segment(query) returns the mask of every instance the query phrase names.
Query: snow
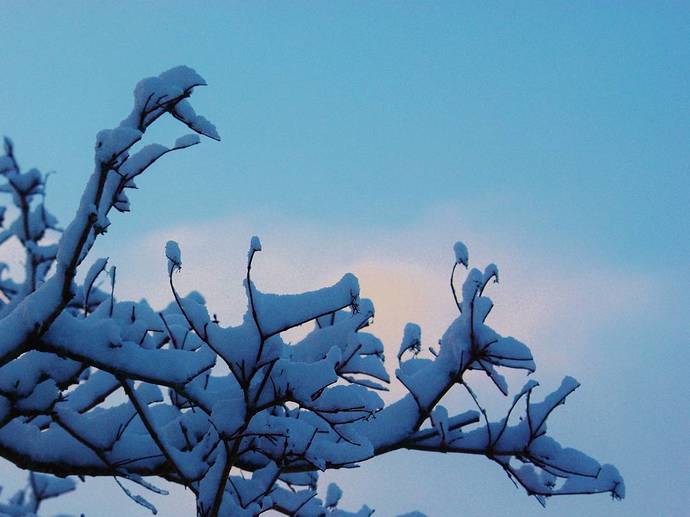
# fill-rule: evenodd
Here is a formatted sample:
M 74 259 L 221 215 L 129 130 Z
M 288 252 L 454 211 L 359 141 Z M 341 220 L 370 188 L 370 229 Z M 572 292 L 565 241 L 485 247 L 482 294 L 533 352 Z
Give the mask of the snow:
M 98 258 L 92 265 L 89 269 L 84 280 L 84 304 L 85 308 L 88 304 L 89 295 L 97 278 L 105 269 L 107 265 L 108 258 Z
M 466 267 L 468 267 L 469 259 L 468 250 L 466 246 L 463 242 L 457 241 L 453 247 L 455 258 L 456 263 L 464 265 Z
M 246 409 L 245 402 L 241 395 L 237 398 L 220 400 L 213 405 L 212 409 L 211 418 L 216 428 L 222 435 L 227 437 L 232 436 L 244 425 L 246 414 Z
M 183 149 L 200 143 L 200 139 L 198 134 L 191 133 L 193 134 L 188 134 L 178 138 L 175 142 L 174 147 L 176 149 Z
M 175 270 L 180 270 L 182 265 L 180 248 L 177 242 L 170 240 L 166 242 L 165 250 L 165 254 L 168 261 L 168 274 L 172 274 Z
M 336 507 L 341 498 L 343 494 L 342 490 L 338 486 L 338 485 L 334 483 L 330 483 L 327 488 L 327 493 L 325 501 L 325 507 Z
M 332 286 L 315 291 L 294 295 L 264 294 L 253 288 L 253 296 L 261 330 L 266 335 L 271 335 L 307 322 L 327 313 L 334 312 L 351 305 L 357 301 L 359 294 L 359 285 L 355 275 L 347 274 L 338 282 Z
M 414 323 L 407 323 L 404 328 L 403 338 L 398 353 L 398 359 L 399 361 L 406 351 L 412 351 L 415 356 L 421 351 L 421 330 L 420 326 Z
M 179 101 L 181 102 L 176 103 L 173 109 L 173 115 L 187 125 L 191 129 L 197 132 L 213 139 L 219 141 L 220 137 L 215 126 L 204 117 L 196 114 L 190 103 L 185 100 Z
M 361 298 L 357 277 L 348 273 L 332 286 L 297 294 L 276 294 L 260 291 L 249 277 L 254 254 L 263 248 L 258 236 L 251 237 L 245 283 L 247 310 L 240 325 L 224 327 L 210 317 L 205 298 L 195 290 L 182 298 L 173 286 L 173 303 L 157 314 L 146 302 L 118 301 L 115 297 L 115 267 L 110 268 L 111 291 L 94 286 L 109 259 L 95 259 L 79 286 L 75 281 L 98 236 L 109 228 L 111 208 L 127 212 L 131 207 L 125 189 L 136 188 L 134 180 L 165 154 L 199 144 L 201 134 L 219 140 L 215 126 L 196 112 L 187 98 L 206 81 L 189 67 L 177 67 L 136 85 L 133 111 L 115 128 L 99 132 L 95 152 L 95 169 L 85 188 L 77 211 L 56 245 L 44 238 L 58 223 L 42 203 L 46 177 L 34 169 L 22 174 L 12 157 L 12 143 L 6 140 L 0 168 L 7 182 L 0 190 L 11 195 L 19 214 L 0 236 L 0 246 L 15 236 L 26 253 L 27 280 L 1 279 L 5 300 L 0 302 L 0 449 L 4 455 L 37 469 L 63 474 L 113 475 L 161 494 L 141 476 L 159 475 L 193 488 L 208 514 L 218 492 L 221 515 L 254 515 L 278 507 L 297 515 L 367 516 L 373 511 L 365 506 L 354 513 L 337 508 L 343 494 L 336 484 L 329 485 L 323 501 L 316 496 L 317 470 L 354 467 L 376 455 L 402 448 L 489 456 L 543 503 L 552 494 L 604 492 L 623 498 L 626 489 L 617 470 L 547 436 L 547 419 L 580 384 L 569 377 L 540 403 L 532 400 L 538 384 L 529 380 L 515 397 L 507 415 L 492 420 L 470 386 L 469 370 L 482 370 L 504 396 L 509 392 L 504 369 L 536 370 L 530 349 L 515 338 L 503 336 L 488 326 L 494 303 L 483 293 L 490 281 L 498 282 L 498 266 L 470 269 L 461 288 L 460 313 L 443 334 L 438 353 L 422 352 L 422 327 L 412 322 L 404 326 L 396 375 L 408 393 L 388 405 L 375 392 L 391 381 L 384 362 L 384 343 L 363 330 L 374 316 L 373 302 Z M 172 148 L 154 143 L 135 149 L 147 129 L 162 115 L 171 116 L 195 132 L 179 137 Z M 74 481 L 32 474 L 35 497 L 54 497 L 74 489 Z M 465 386 L 479 409 L 450 414 L 443 397 L 457 384 Z M 164 245 L 169 279 L 182 265 L 180 246 L 171 240 Z M 469 264 L 467 247 L 460 241 L 453 246 L 456 266 Z M 287 331 L 306 324 L 311 330 L 295 343 L 284 342 Z M 155 513 L 153 504 L 122 486 L 130 498 Z M 9 502 L 17 508 L 25 503 L 24 492 Z
M 251 263 L 255 253 L 261 251 L 262 247 L 261 242 L 258 236 L 253 236 L 250 242 L 250 246 L 248 252 L 248 267 Z
M 486 286 L 493 277 L 495 283 L 499 283 L 499 275 L 498 268 L 495 264 L 491 263 L 485 267 L 483 275 L 483 286 Z
M 71 478 L 59 478 L 44 474 L 32 473 L 32 486 L 38 499 L 45 499 L 59 496 L 65 493 L 75 490 L 76 484 Z
M 545 429 L 545 423 L 548 416 L 555 407 L 564 403 L 567 396 L 580 386 L 574 378 L 567 376 L 563 380 L 560 386 L 557 390 L 550 394 L 540 403 L 536 403 L 528 405 L 528 413 L 532 431 L 536 434 Z
M 126 160 L 119 168 L 120 173 L 130 180 L 136 177 L 145 171 L 151 164 L 170 151 L 169 147 L 155 143 L 143 147 L 133 155 L 128 156 Z
M 95 148 L 95 157 L 98 163 L 107 163 L 120 155 L 126 151 L 133 145 L 142 138 L 143 134 L 140 130 L 124 127 L 118 127 L 118 128 L 101 131 L 97 134 Z

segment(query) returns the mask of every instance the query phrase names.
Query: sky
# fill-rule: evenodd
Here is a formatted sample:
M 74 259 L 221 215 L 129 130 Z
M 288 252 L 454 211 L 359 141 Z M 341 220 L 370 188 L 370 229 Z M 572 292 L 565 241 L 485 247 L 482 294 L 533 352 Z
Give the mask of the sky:
M 71 219 L 92 165 L 95 132 L 115 126 L 129 113 L 135 82 L 181 63 L 195 68 L 210 84 L 194 93 L 193 106 L 216 124 L 222 138 L 165 158 L 137 182 L 140 190 L 131 193 L 132 213 L 112 217 L 112 227 L 93 252 L 117 265 L 119 298 L 146 298 L 159 307 L 168 300 L 163 249 L 168 238 L 180 242 L 185 266 L 178 281 L 183 290 L 199 289 L 225 324 L 239 320 L 245 307 L 241 282 L 250 236 L 260 235 L 265 249 L 255 263 L 258 287 L 279 293 L 321 288 L 351 270 L 378 309 L 373 329 L 386 343 L 391 374 L 404 323 L 420 323 L 425 343 L 434 344 L 455 316 L 448 281 L 456 239 L 468 244 L 472 265 L 498 264 L 502 282 L 492 290 L 494 327 L 531 345 L 545 389 L 556 387 L 564 375 L 574 375 L 583 385 L 550 420 L 551 435 L 619 468 L 626 481 L 627 499 L 612 503 L 605 495 L 553 499 L 543 511 L 487 459 L 405 452 L 378 457 L 355 470 L 327 476 L 345 490 L 343 505 L 354 510 L 366 502 L 384 517 L 417 509 L 433 517 L 461 515 L 570 516 L 684 515 L 690 503 L 688 391 L 690 272 L 690 10 L 687 2 L 529 2 L 472 4 L 463 2 L 203 2 L 0 2 L 0 133 L 12 137 L 21 166 L 56 172 L 48 184 L 48 205 L 64 224 Z M 46 505 L 46 510 L 81 512 L 93 517 L 148 514 L 128 501 L 111 479 L 89 480 L 73 494 Z M 179 489 L 166 498 L 151 497 L 163 516 L 192 515 L 193 499 Z M 165 120 L 147 138 L 169 144 L 186 130 Z M 495 419 L 501 417 L 501 402 L 482 379 L 476 380 Z M 21 484 L 23 475 L 3 464 L 0 482 L 8 490 Z M 520 389 L 525 379 L 513 377 L 513 389 Z M 468 402 L 453 394 L 452 404 Z M 403 393 L 393 385 L 391 398 Z

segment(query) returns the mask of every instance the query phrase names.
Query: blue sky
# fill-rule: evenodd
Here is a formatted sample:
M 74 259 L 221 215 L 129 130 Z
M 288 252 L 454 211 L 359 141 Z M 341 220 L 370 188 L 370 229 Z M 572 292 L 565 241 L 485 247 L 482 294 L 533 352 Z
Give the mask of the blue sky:
M 177 238 L 190 258 L 186 282 L 204 287 L 219 310 L 238 315 L 242 305 L 239 276 L 249 236 L 259 232 L 265 243 L 264 282 L 277 289 L 315 288 L 351 268 L 379 306 L 380 331 L 394 350 L 404 321 L 413 318 L 429 330 L 430 344 L 451 320 L 445 288 L 451 243 L 462 238 L 479 259 L 500 264 L 504 294 L 496 292 L 499 331 L 525 338 L 536 353 L 538 378 L 555 383 L 564 374 L 574 374 L 584 386 L 553 421 L 554 436 L 619 466 L 628 484 L 628 500 L 613 505 L 603 497 L 554 501 L 543 515 L 681 515 L 690 502 L 688 431 L 688 287 L 690 283 L 690 123 L 690 10 L 685 2 L 548 2 L 472 5 L 459 2 L 304 3 L 74 2 L 2 2 L 0 132 L 13 137 L 21 164 L 57 171 L 49 186 L 50 205 L 64 223 L 69 219 L 91 167 L 94 133 L 117 124 L 130 110 L 132 89 L 137 80 L 181 63 L 194 67 L 210 84 L 195 94 L 194 105 L 215 122 L 223 138 L 172 156 L 138 181 L 141 190 L 132 195 L 133 214 L 114 218 L 112 230 L 97 251 L 113 257 L 123 273 L 123 294 L 163 300 L 161 248 L 167 238 Z M 340 478 L 351 507 L 367 501 L 383 516 L 417 508 L 432 515 L 538 515 L 539 509 L 485 460 L 406 454 L 382 459 Z M 115 513 L 127 502 L 116 489 L 88 489 L 88 484 L 68 505 L 95 504 L 106 493 Z M 152 136 L 170 143 L 181 131 L 174 123 L 163 123 Z M 83 508 L 87 515 L 106 515 L 92 506 Z

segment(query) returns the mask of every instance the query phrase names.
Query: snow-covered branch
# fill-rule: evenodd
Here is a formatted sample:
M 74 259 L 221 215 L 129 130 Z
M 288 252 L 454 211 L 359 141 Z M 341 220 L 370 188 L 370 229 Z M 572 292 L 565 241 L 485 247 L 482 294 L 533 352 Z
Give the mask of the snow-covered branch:
M 68 478 L 62 479 L 49 475 L 30 472 L 28 478 L 28 482 L 26 487 L 17 491 L 7 502 L 0 502 L 0 515 L 4 516 L 19 517 L 38 517 L 41 504 L 46 500 L 57 497 L 73 491 L 76 487 L 76 483 L 72 479 Z M 65 514 L 60 517 L 70 517 Z
M 63 231 L 45 207 L 46 177 L 37 171 L 21 172 L 12 143 L 6 140 L 0 168 L 15 219 L 0 235 L 0 248 L 15 237 L 25 252 L 23 280 L 6 276 L 8 266 L 0 263 L 0 455 L 23 468 L 63 476 L 113 476 L 132 500 L 156 512 L 150 502 L 121 483 L 123 478 L 148 491 L 161 492 L 144 478 L 158 475 L 195 493 L 198 516 L 253 516 L 271 510 L 288 515 L 370 516 L 369 507 L 352 514 L 337 508 L 342 492 L 333 484 L 323 500 L 316 496 L 317 473 L 328 469 L 352 467 L 379 454 L 404 449 L 483 455 L 498 464 L 513 481 L 542 502 L 551 495 L 609 492 L 616 498 L 624 495 L 623 482 L 617 471 L 547 437 L 547 418 L 578 385 L 567 377 L 560 388 L 537 404 L 531 398 L 537 384 L 531 381 L 515 396 L 506 417 L 492 422 L 467 374 L 472 370 L 483 371 L 504 396 L 510 392 L 501 368 L 534 372 L 536 367 L 528 346 L 494 331 L 486 322 L 493 305 L 485 293 L 490 282 L 499 280 L 496 265 L 471 270 L 458 290 L 457 271 L 470 263 L 466 245 L 457 242 L 450 285 L 459 313 L 428 358 L 422 351 L 421 327 L 411 323 L 405 327 L 395 377 L 409 393 L 387 406 L 379 395 L 392 382 L 384 362 L 384 343 L 365 330 L 374 316 L 373 302 L 360 298 L 358 280 L 349 273 L 333 285 L 314 291 L 289 295 L 266 293 L 257 286 L 254 261 L 263 247 L 256 236 L 250 241 L 245 282 L 247 309 L 241 325 L 226 327 L 210 316 L 203 296 L 195 292 L 183 296 L 175 286 L 176 275 L 181 274 L 183 250 L 173 240 L 164 245 L 172 303 L 157 313 L 145 302 L 118 301 L 114 296 L 115 272 L 104 258 L 93 260 L 80 285 L 74 282 L 97 237 L 107 231 L 111 209 L 130 211 L 126 190 L 135 187 L 134 180 L 166 154 L 198 144 L 197 134 L 182 136 L 170 147 L 154 144 L 135 149 L 148 127 L 167 112 L 196 133 L 218 140 L 214 125 L 195 113 L 187 99 L 205 81 L 190 68 L 179 67 L 143 81 L 135 88 L 134 108 L 118 127 L 98 133 L 94 167 L 76 214 Z M 455 385 L 465 388 L 475 406 L 452 417 L 441 401 Z M 284 341 L 285 332 L 308 325 L 312 329 L 295 344 Z M 32 505 L 48 493 L 35 482 Z M 110 276 L 105 290 L 97 284 L 102 275 Z M 24 499 L 9 502 L 23 508 Z M 47 479 L 33 472 L 32 480 Z

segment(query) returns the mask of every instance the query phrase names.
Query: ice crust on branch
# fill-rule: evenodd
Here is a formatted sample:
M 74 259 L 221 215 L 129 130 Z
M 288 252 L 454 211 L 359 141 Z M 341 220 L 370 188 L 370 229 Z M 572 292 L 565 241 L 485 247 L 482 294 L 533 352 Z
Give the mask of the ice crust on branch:
M 369 516 L 373 511 L 365 506 L 353 513 L 339 508 L 342 491 L 332 483 L 322 500 L 316 490 L 319 471 L 353 467 L 375 456 L 399 449 L 485 455 L 542 504 L 553 495 L 608 492 L 617 499 L 624 496 L 624 483 L 615 468 L 561 444 L 547 434 L 547 420 L 579 385 L 567 376 L 559 388 L 539 402 L 532 400 L 539 384 L 531 380 L 513 397 L 506 415 L 492 420 L 472 386 L 471 370 L 481 370 L 505 396 L 510 390 L 501 370 L 509 368 L 532 373 L 537 368 L 528 347 L 513 337 L 500 335 L 487 324 L 493 304 L 484 291 L 499 278 L 497 265 L 471 269 L 457 291 L 456 266 L 470 267 L 467 245 L 455 243 L 450 285 L 458 311 L 436 349 L 422 350 L 421 328 L 412 322 L 405 325 L 395 375 L 409 393 L 387 405 L 378 394 L 392 381 L 384 363 L 384 344 L 366 330 L 375 313 L 372 301 L 360 298 L 359 281 L 350 273 L 329 287 L 297 294 L 274 294 L 261 291 L 261 263 L 253 264 L 262 244 L 258 237 L 251 237 L 244 283 L 248 307 L 240 325 L 223 326 L 198 292 L 181 295 L 174 284 L 182 265 L 180 247 L 174 240 L 166 243 L 167 272 L 173 302 L 156 313 L 145 301 L 122 301 L 115 298 L 115 270 L 104 257 L 87 262 L 95 240 L 109 229 L 111 208 L 125 213 L 132 208 L 126 195 L 136 178 L 165 155 L 200 143 L 199 134 L 218 140 L 217 128 L 193 110 L 188 99 L 206 81 L 189 67 L 177 67 L 136 85 L 133 110 L 116 128 L 99 132 L 94 153 L 95 166 L 73 220 L 63 229 L 45 207 L 46 176 L 34 169 L 22 173 L 9 138 L 0 157 L 1 192 L 9 195 L 15 219 L 0 232 L 0 248 L 11 238 L 17 238 L 25 253 L 23 281 L 0 262 L 0 454 L 20 467 L 31 470 L 31 490 L 0 507 L 0 513 L 32 515 L 37 501 L 72 490 L 73 481 L 46 476 L 113 476 L 132 501 L 156 512 L 146 497 L 121 484 L 122 478 L 148 492 L 163 493 L 144 478 L 159 476 L 189 489 L 196 497 L 198 516 L 255 516 L 270 510 L 293 516 Z M 171 148 L 155 143 L 136 149 L 148 127 L 167 113 L 195 132 L 179 137 Z M 441 402 L 456 384 L 468 392 L 474 407 L 452 415 Z M 286 331 L 305 325 L 309 332 L 296 342 L 284 341 Z M 77 282 L 77 272 L 84 270 L 84 281 Z M 111 281 L 97 281 L 107 271 Z

